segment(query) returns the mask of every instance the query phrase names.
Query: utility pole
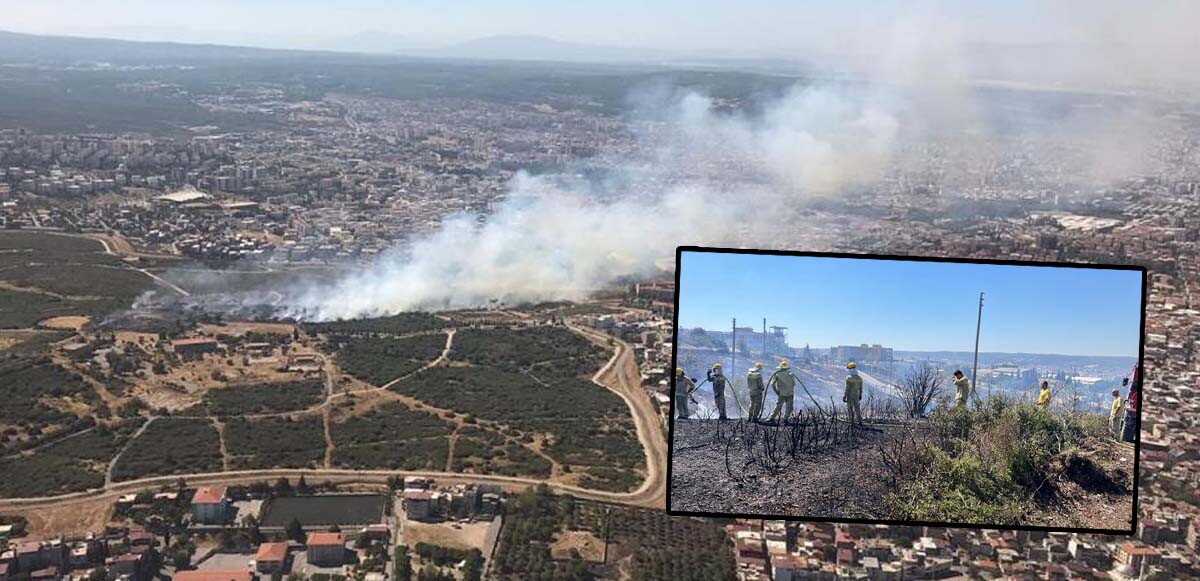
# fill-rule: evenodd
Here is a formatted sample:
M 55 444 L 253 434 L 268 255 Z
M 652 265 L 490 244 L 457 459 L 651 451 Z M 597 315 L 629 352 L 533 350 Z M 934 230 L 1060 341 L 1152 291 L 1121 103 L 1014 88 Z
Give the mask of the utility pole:
M 767 330 L 766 319 L 764 316 L 763 321 L 763 342 L 762 359 L 765 361 L 767 358 Z
M 976 403 L 979 401 L 976 380 L 978 363 L 979 343 L 981 324 L 982 309 L 984 300 L 984 294 L 981 290 L 980 294 L 977 321 L 977 330 L 974 353 L 974 357 L 972 369 L 971 389 L 975 396 Z
M 737 331 L 736 322 L 736 318 L 732 318 L 732 351 L 731 370 L 731 378 L 734 374 L 733 370 L 736 370 L 736 354 L 737 350 L 736 329 Z

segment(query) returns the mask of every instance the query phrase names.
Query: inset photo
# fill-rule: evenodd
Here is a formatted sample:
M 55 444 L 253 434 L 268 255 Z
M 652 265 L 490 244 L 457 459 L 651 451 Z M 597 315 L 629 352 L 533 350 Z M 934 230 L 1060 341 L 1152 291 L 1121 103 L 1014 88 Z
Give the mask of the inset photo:
M 676 317 L 668 469 L 668 509 L 672 514 L 1132 534 L 1136 516 L 1146 273 L 1142 267 L 680 247 L 677 253 Z

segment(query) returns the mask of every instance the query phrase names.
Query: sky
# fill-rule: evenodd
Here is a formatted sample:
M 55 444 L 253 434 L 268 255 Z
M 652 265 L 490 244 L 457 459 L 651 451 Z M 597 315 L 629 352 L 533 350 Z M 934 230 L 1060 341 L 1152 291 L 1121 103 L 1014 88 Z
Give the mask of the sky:
M 972 351 L 974 346 L 979 293 L 985 292 L 979 351 L 994 352 L 1138 357 L 1141 311 L 1141 273 L 1137 271 L 782 256 L 684 252 L 680 264 L 679 327 L 728 330 L 734 316 L 740 326 L 761 327 L 764 315 L 768 325 L 787 326 L 790 345 L 826 348 L 837 345 L 879 344 L 901 350 L 930 351 Z
M 246 44 L 303 43 L 305 38 L 345 35 L 371 30 L 415 38 L 459 40 L 491 35 L 542 35 L 571 41 L 646 48 L 702 50 L 821 48 L 854 51 L 890 46 L 895 32 L 920 31 L 924 41 L 942 36 L 984 43 L 1194 43 L 1195 3 L 1184 0 L 1159 0 L 1142 4 L 1113 0 L 1059 0 L 1055 2 L 979 0 L 847 0 L 840 2 L 793 0 L 595 0 L 204 0 L 0 0 L 0 29 L 41 33 L 98 33 L 124 31 L 124 35 L 149 34 L 146 29 L 203 31 L 219 43 L 239 39 Z

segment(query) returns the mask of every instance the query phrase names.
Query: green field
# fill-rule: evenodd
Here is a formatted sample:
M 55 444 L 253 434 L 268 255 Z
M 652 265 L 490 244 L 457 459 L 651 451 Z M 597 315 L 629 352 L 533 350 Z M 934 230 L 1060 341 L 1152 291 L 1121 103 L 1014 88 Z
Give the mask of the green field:
M 402 404 L 391 403 L 365 414 L 330 426 L 334 446 L 333 463 L 340 467 L 360 469 L 382 468 L 411 470 L 444 468 L 448 452 L 448 438 L 452 430 L 452 425 L 432 414 L 410 410 Z
M 343 371 L 361 380 L 376 386 L 380 386 L 417 370 L 439 357 L 445 345 L 446 337 L 440 334 L 402 338 L 352 338 L 336 347 L 336 361 Z
M 322 421 L 318 416 L 298 420 L 273 418 L 253 420 L 235 419 L 228 422 L 225 428 L 226 446 L 230 456 L 230 469 L 306 468 L 320 465 L 325 455 L 325 445 Z
M 612 471 L 592 484 L 607 488 L 601 481 L 613 480 L 626 484 L 630 479 L 627 473 L 644 463 L 643 453 L 637 441 L 628 409 L 621 398 L 600 386 L 579 378 L 564 379 L 542 382 L 532 375 L 485 367 L 437 367 L 400 382 L 390 389 L 443 408 L 508 425 L 526 434 L 538 433 L 551 434 L 553 442 L 546 448 L 546 453 L 558 461 L 576 466 L 608 467 Z
M 108 462 L 115 456 L 137 426 L 138 422 L 130 422 L 118 430 L 98 427 L 88 432 L 59 441 L 28 453 L 0 460 L 0 493 L 1 497 L 38 497 L 97 488 L 103 485 Z
M 96 317 L 127 307 L 139 295 L 153 285 L 150 278 L 127 267 L 119 258 L 105 253 L 102 243 L 90 239 L 56 234 L 13 231 L 0 231 L 0 281 L 30 291 L 22 292 L 0 288 L 0 328 L 28 327 L 45 318 L 64 315 L 84 315 Z
M 322 380 L 303 380 L 299 381 L 272 383 L 257 385 L 234 385 L 223 388 L 209 390 L 205 396 L 204 404 L 211 415 L 222 417 L 278 412 L 286 412 L 302 410 L 320 403 L 324 398 L 324 384 Z
M 219 435 L 212 423 L 206 420 L 180 419 L 156 419 L 139 438 L 135 439 L 117 463 L 114 472 L 114 480 L 119 481 L 162 475 L 213 472 L 222 470 Z
M 79 419 L 73 414 L 64 412 L 49 405 L 52 400 L 73 400 L 91 403 L 98 401 L 95 392 L 76 375 L 66 370 L 44 357 L 18 357 L 0 361 L 0 384 L 3 388 L 3 395 L 0 399 L 0 423 L 21 427 L 32 436 L 37 436 L 51 426 L 71 424 Z M 7 440 L 5 447 L 9 447 Z

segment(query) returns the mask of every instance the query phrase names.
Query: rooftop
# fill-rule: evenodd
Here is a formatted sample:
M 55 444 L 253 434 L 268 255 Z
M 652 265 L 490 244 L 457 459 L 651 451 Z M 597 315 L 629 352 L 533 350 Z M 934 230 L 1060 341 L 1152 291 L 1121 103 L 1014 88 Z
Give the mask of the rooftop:
M 226 499 L 227 487 L 223 486 L 215 486 L 211 487 L 204 487 L 198 488 L 193 498 L 192 504 L 211 504 L 223 502 Z
M 321 532 L 308 533 L 306 545 L 310 546 L 342 546 L 345 544 L 343 533 Z
M 194 571 L 179 571 L 172 577 L 173 581 L 251 581 L 252 577 L 250 571 L 209 571 L 198 570 Z
M 288 543 L 284 542 L 273 542 L 269 543 L 263 543 L 259 546 L 254 559 L 259 562 L 281 562 L 285 560 L 288 552 Z

